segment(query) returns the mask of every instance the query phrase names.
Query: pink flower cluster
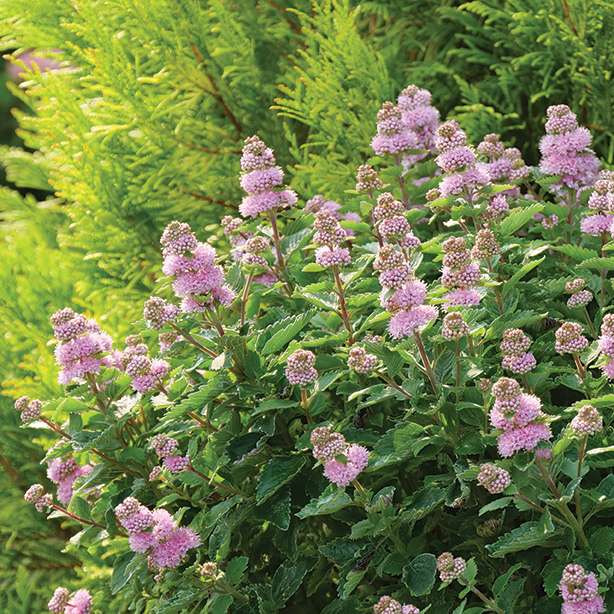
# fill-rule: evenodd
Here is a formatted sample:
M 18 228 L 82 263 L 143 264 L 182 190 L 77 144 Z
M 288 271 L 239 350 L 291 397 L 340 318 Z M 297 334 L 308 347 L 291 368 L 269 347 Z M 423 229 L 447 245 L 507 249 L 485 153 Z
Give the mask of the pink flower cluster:
M 315 258 L 317 263 L 321 266 L 326 268 L 347 265 L 351 263 L 350 249 L 341 246 L 347 237 L 346 231 L 340 225 L 336 214 L 324 208 L 322 208 L 316 212 L 314 225 L 315 229 L 314 238 L 314 242 L 319 246 L 316 250 Z
M 604 601 L 598 592 L 598 582 L 594 573 L 587 573 L 583 566 L 579 564 L 572 563 L 567 565 L 563 571 L 559 585 L 560 593 L 563 599 L 561 614 L 600 614 L 606 612 Z
M 247 195 L 241 202 L 239 209 L 243 216 L 254 218 L 263 213 L 285 208 L 294 205 L 297 201 L 296 193 L 282 185 L 284 174 L 283 170 L 277 165 L 274 153 L 258 136 L 251 136 L 245 140 L 241 160 L 241 186 Z
M 568 353 L 573 354 L 578 354 L 588 347 L 588 339 L 583 336 L 583 328 L 579 323 L 571 322 L 565 322 L 559 327 L 555 333 L 555 350 L 560 354 Z
M 451 582 L 460 577 L 464 572 L 466 568 L 466 561 L 461 557 L 454 557 L 452 553 L 448 552 L 443 552 L 437 559 L 436 565 L 439 572 L 439 575 L 442 582 L 447 583 Z
M 118 369 L 123 371 L 131 377 L 131 383 L 134 390 L 142 394 L 155 390 L 161 389 L 162 381 L 168 373 L 170 366 L 167 361 L 160 359 L 151 359 L 148 355 L 148 347 L 136 336 L 130 336 L 126 338 L 126 348 L 121 352 L 115 352 L 113 356 L 113 363 Z
M 506 148 L 500 139 L 498 134 L 491 133 L 484 136 L 482 142 L 478 145 L 477 152 L 484 161 L 478 164 L 478 167 L 487 174 L 491 182 L 505 183 L 512 182 L 518 182 L 526 178 L 529 173 L 529 168 L 523 160 L 520 152 L 517 148 L 511 147 Z M 517 193 L 516 189 L 513 193 Z
M 318 427 L 312 431 L 310 439 L 313 447 L 313 456 L 324 465 L 324 475 L 331 482 L 340 487 L 346 487 L 365 469 L 368 463 L 368 450 L 362 446 L 354 444 L 348 444 L 343 435 L 333 431 L 328 427 Z
M 377 365 L 378 360 L 376 356 L 367 352 L 362 346 L 354 346 L 350 349 L 347 363 L 349 368 L 361 374 L 365 374 L 371 372 Z
M 570 424 L 572 432 L 579 437 L 583 437 L 593 435 L 599 432 L 603 429 L 603 421 L 602 417 L 598 411 L 594 406 L 588 404 L 583 406 L 579 409 L 577 414 L 572 420 Z
M 48 610 L 54 614 L 90 614 L 92 610 L 92 598 L 89 592 L 85 589 L 80 589 L 71 595 L 70 591 L 63 587 L 57 587 L 53 595 L 48 604 Z
M 48 466 L 47 476 L 51 481 L 57 485 L 57 497 L 60 502 L 64 504 L 68 504 L 72 498 L 73 492 L 72 488 L 74 483 L 77 478 L 88 474 L 92 471 L 92 465 L 87 465 L 81 466 L 72 458 L 68 458 L 64 460 L 57 458 L 51 461 Z
M 593 190 L 588 201 L 588 206 L 592 213 L 584 217 L 581 222 L 581 228 L 582 232 L 594 236 L 604 236 L 604 233 L 613 232 L 612 224 L 614 221 L 614 172 L 603 170 L 599 175 L 598 179 L 593 186 Z
M 143 315 L 147 326 L 154 329 L 159 330 L 166 324 L 174 321 L 178 316 L 181 310 L 175 305 L 170 303 L 161 297 L 152 296 L 144 303 Z
M 486 463 L 481 466 L 477 478 L 478 484 L 487 490 L 491 494 L 501 494 L 511 483 L 511 478 L 509 472 L 491 463 Z
M 396 244 L 407 250 L 413 250 L 419 248 L 421 244 L 420 240 L 413 234 L 411 227 L 405 216 L 405 208 L 402 202 L 395 199 L 391 193 L 385 192 L 380 195 L 377 200 L 377 204 L 372 211 L 372 218 L 376 233 L 381 243 L 388 244 Z
M 292 385 L 306 386 L 316 381 L 318 377 L 318 373 L 315 367 L 316 356 L 311 351 L 299 349 L 289 356 L 286 363 L 285 374 L 288 382 Z
M 541 410 L 541 402 L 538 397 L 523 392 L 521 387 L 516 381 L 506 377 L 502 377 L 492 386 L 492 391 L 495 401 L 490 412 L 490 421 L 493 426 L 501 431 L 498 438 L 498 452 L 503 457 L 509 457 L 522 450 L 529 451 L 533 450 L 540 441 L 547 440 L 551 437 L 551 431 L 548 425 L 544 423 L 545 415 Z
M 439 124 L 440 115 L 438 110 L 431 103 L 431 94 L 428 90 L 420 88 L 413 84 L 409 84 L 399 95 L 397 101 L 398 108 L 401 112 L 401 119 L 406 128 L 416 136 L 416 148 L 429 151 L 433 151 L 435 133 Z M 418 153 L 405 156 L 403 162 L 405 167 L 412 165 L 426 157 L 429 153 Z
M 356 183 L 355 188 L 358 193 L 366 193 L 373 197 L 375 191 L 382 189 L 384 185 L 377 172 L 371 165 L 363 164 L 358 167 L 356 174 Z
M 516 374 L 525 374 L 532 370 L 536 365 L 534 354 L 528 351 L 532 343 L 531 338 L 526 335 L 521 329 L 509 329 L 504 332 L 500 348 L 503 356 L 502 361 L 502 367 Z
M 471 251 L 471 255 L 477 260 L 483 260 L 490 261 L 492 258 L 500 253 L 500 248 L 497 240 L 493 232 L 488 228 L 482 228 L 476 233 L 474 245 Z
M 37 399 L 30 399 L 26 396 L 21 396 L 15 402 L 15 409 L 19 412 L 22 423 L 27 424 L 36 420 L 41 416 L 42 402 Z
M 418 140 L 416 134 L 410 130 L 408 128 L 403 120 L 401 109 L 392 102 L 386 101 L 382 106 L 377 115 L 377 135 L 372 139 L 371 146 L 374 152 L 378 155 L 387 155 L 399 156 L 418 146 Z
M 378 602 L 373 608 L 373 614 L 420 614 L 420 610 L 416 606 L 409 604 L 402 604 L 388 595 L 381 597 Z
M 178 566 L 188 551 L 200 545 L 200 539 L 197 533 L 190 528 L 178 527 L 171 515 L 165 509 L 157 509 L 152 512 L 133 497 L 128 497 L 115 508 L 115 514 L 121 526 L 125 528 L 129 535 L 129 545 L 134 552 L 147 554 L 150 566 L 156 569 L 173 568 Z
M 443 319 L 442 330 L 442 334 L 445 339 L 449 341 L 457 341 L 463 337 L 467 336 L 469 333 L 469 327 L 460 312 L 453 312 L 445 315 Z
M 172 286 L 176 296 L 182 299 L 181 309 L 185 312 L 200 312 L 214 308 L 218 305 L 228 306 L 234 298 L 234 292 L 225 284 L 224 273 L 221 267 L 215 264 L 216 253 L 214 248 L 209 245 L 199 242 L 188 224 L 173 221 L 165 229 L 161 238 L 164 259 L 163 266 L 163 272 L 173 278 Z
M 440 152 L 435 161 L 445 175 L 439 187 L 440 197 L 462 196 L 469 201 L 473 201 L 479 190 L 485 185 L 489 183 L 489 175 L 478 167 L 475 153 L 467 144 L 467 136 L 456 121 L 449 121 L 440 125 L 437 131 L 435 139 L 435 147 Z
M 581 278 L 576 278 L 571 281 L 566 283 L 565 288 L 566 292 L 571 295 L 567 302 L 567 306 L 570 308 L 575 308 L 585 306 L 593 300 L 593 294 L 585 288 L 586 284 L 585 280 Z
M 614 379 L 614 314 L 606 314 L 603 319 L 601 326 L 601 335 L 598 341 L 599 350 L 607 359 L 606 364 L 602 366 L 602 370 L 608 379 Z
M 467 307 L 479 304 L 481 297 L 480 293 L 476 290 L 480 283 L 480 266 L 472 260 L 471 253 L 467 247 L 463 237 L 449 237 L 443 244 L 444 255 L 441 282 L 449 291 L 445 295 L 446 307 L 462 306 Z
M 53 498 L 51 494 L 45 492 L 44 487 L 40 484 L 34 484 L 24 493 L 24 500 L 28 503 L 33 504 L 37 511 L 42 512 L 53 504 Z
M 555 105 L 547 108 L 546 134 L 541 140 L 539 146 L 542 156 L 539 167 L 543 173 L 560 176 L 559 188 L 579 189 L 590 185 L 595 181 L 599 168 L 599 161 L 590 147 L 591 141 L 591 134 L 586 128 L 578 126 L 576 115 L 570 109 L 567 105 Z
M 163 434 L 158 434 L 151 439 L 149 446 L 163 462 L 164 467 L 172 473 L 179 473 L 189 468 L 191 464 L 188 456 L 182 456 L 175 453 L 178 447 L 178 441 Z M 155 475 L 154 479 L 159 476 Z
M 110 351 L 112 344 L 111 337 L 102 331 L 94 320 L 90 320 L 68 308 L 64 308 L 54 313 L 51 317 L 54 335 L 58 341 L 55 351 L 56 360 L 62 369 L 59 374 L 59 383 L 68 384 L 77 379 L 81 379 L 90 374 L 96 374 L 105 363 L 105 354 Z

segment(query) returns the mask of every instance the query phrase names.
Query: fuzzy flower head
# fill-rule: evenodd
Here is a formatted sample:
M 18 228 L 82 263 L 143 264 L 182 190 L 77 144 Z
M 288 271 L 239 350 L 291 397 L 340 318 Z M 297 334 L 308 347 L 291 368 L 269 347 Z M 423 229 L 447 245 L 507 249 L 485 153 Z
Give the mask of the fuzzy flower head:
M 486 463 L 481 466 L 477 479 L 479 485 L 486 489 L 490 494 L 501 494 L 511 483 L 511 478 L 509 472 L 490 463 Z
M 282 185 L 284 174 L 281 168 L 277 166 L 273 151 L 256 135 L 245 139 L 241 160 L 241 186 L 247 195 L 238 208 L 244 217 L 256 217 L 260 214 L 288 207 L 295 204 L 297 200 L 296 193 Z
M 590 132 L 585 128 L 578 126 L 576 115 L 565 105 L 554 105 L 547 108 L 546 134 L 541 140 L 539 146 L 542 156 L 540 163 L 540 169 L 543 173 L 561 176 L 558 188 L 567 188 L 578 189 L 592 184 L 597 177 L 600 163 L 590 148 L 591 140 Z
M 399 95 L 397 101 L 399 110 L 401 110 L 402 120 L 407 128 L 417 136 L 417 147 L 424 149 L 430 150 L 434 148 L 434 138 L 439 122 L 440 116 L 439 112 L 431 103 L 431 92 L 413 84 L 409 84 Z M 416 159 L 422 159 L 425 154 Z M 411 159 L 411 163 L 417 160 Z
M 531 338 L 520 329 L 507 329 L 504 333 L 500 346 L 501 352 L 507 355 L 522 355 L 529 349 L 532 343 Z
M 448 307 L 459 306 L 471 306 L 479 303 L 481 296 L 476 289 L 480 282 L 480 270 L 479 265 L 471 260 L 471 254 L 463 237 L 450 237 L 442 244 L 444 255 L 441 282 L 449 291 L 444 297 Z
M 340 487 L 346 487 L 365 469 L 368 464 L 368 459 L 369 451 L 364 447 L 356 444 L 352 444 L 347 447 L 342 456 L 327 461 L 324 466 L 324 475 L 330 481 Z
M 370 372 L 377 366 L 378 358 L 373 354 L 368 353 L 365 349 L 359 346 L 354 346 L 349 350 L 348 363 L 348 367 L 358 373 L 365 374 Z
M 70 598 L 70 591 L 63 587 L 59 587 L 55 589 L 52 597 L 48 603 L 47 607 L 49 611 L 55 614 L 63 614 Z
M 49 462 L 47 474 L 48 478 L 57 485 L 57 498 L 61 503 L 66 504 L 70 502 L 73 492 L 73 483 L 80 477 L 89 474 L 93 468 L 89 465 L 80 466 L 73 458 L 62 459 L 56 458 Z
M 585 289 L 586 281 L 581 278 L 576 278 L 566 283 L 565 288 L 566 293 L 571 295 L 567 302 L 568 307 L 573 308 L 585 306 L 592 301 L 593 296 L 589 289 Z
M 20 413 L 20 417 L 23 424 L 28 424 L 36 420 L 40 417 L 42 408 L 42 402 L 36 398 L 31 400 L 27 397 L 22 395 L 15 403 L 16 410 Z
M 178 447 L 178 441 L 164 434 L 157 434 L 150 440 L 149 447 L 151 449 L 155 452 L 158 457 L 162 459 L 174 454 Z
M 384 185 L 377 172 L 373 167 L 367 164 L 359 166 L 356 173 L 356 184 L 355 188 L 357 192 L 370 194 L 371 195 L 376 191 L 382 189 Z
M 577 415 L 571 420 L 571 428 L 574 434 L 580 437 L 593 435 L 599 432 L 603 429 L 603 421 L 602 417 L 596 408 L 591 405 L 584 405 L 579 409 Z
M 432 321 L 437 318 L 438 312 L 437 307 L 426 305 L 421 305 L 411 309 L 400 311 L 393 315 L 389 323 L 388 329 L 393 339 L 399 339 L 413 335 Z
M 572 563 L 567 565 L 563 571 L 559 585 L 559 590 L 563 599 L 562 614 L 600 614 L 606 611 L 603 598 L 598 594 L 598 583 L 595 574 L 589 573 L 579 564 Z
M 188 250 L 183 248 L 180 253 L 175 249 L 168 251 L 165 246 L 163 250 L 164 259 L 162 267 L 164 274 L 173 277 L 172 286 L 176 296 L 182 300 L 181 308 L 182 312 L 202 312 L 208 309 L 213 309 L 219 305 L 228 306 L 234 298 L 234 293 L 225 283 L 223 268 L 215 264 L 216 252 L 214 248 L 204 243 L 190 241 Z M 167 228 L 173 226 L 179 222 L 172 222 Z
M 439 572 L 440 578 L 442 582 L 448 583 L 460 577 L 465 570 L 466 566 L 466 563 L 464 559 L 460 557 L 454 557 L 452 553 L 448 552 L 443 552 L 437 559 L 437 569 Z
M 344 454 L 348 446 L 347 442 L 342 434 L 335 432 L 329 427 L 317 427 L 311 432 L 310 440 L 313 447 L 313 456 L 319 461 L 323 463 L 333 459 L 339 455 Z
M 51 506 L 53 502 L 53 498 L 50 494 L 46 493 L 44 487 L 40 484 L 34 484 L 28 489 L 24 495 L 24 500 L 29 503 L 34 505 L 35 509 L 39 512 L 43 512 L 47 508 Z
M 69 308 L 65 308 L 51 315 L 51 321 L 55 336 L 58 341 L 55 351 L 55 358 L 61 369 L 58 379 L 61 384 L 68 384 L 77 379 L 82 379 L 86 376 L 97 374 L 105 363 L 106 355 L 111 349 L 112 341 L 109 335 L 102 332 L 95 321 L 86 319 L 82 314 L 78 314 Z
M 583 336 L 583 329 L 580 324 L 573 322 L 564 322 L 555 333 L 555 348 L 556 352 L 562 354 L 567 353 L 576 354 L 584 350 L 588 345 L 588 339 Z
M 316 356 L 311 351 L 299 349 L 289 356 L 286 362 L 285 375 L 291 385 L 306 386 L 316 381 L 318 373 L 315 367 Z
M 442 334 L 445 339 L 449 341 L 456 341 L 469 334 L 469 327 L 460 312 L 451 312 L 444 316 L 442 328 Z
M 371 146 L 374 152 L 378 155 L 400 155 L 417 146 L 417 136 L 407 128 L 403 121 L 401 111 L 398 106 L 391 102 L 384 102 L 377 115 L 377 135 L 372 139 Z
M 90 614 L 92 610 L 92 598 L 89 592 L 85 589 L 80 589 L 71 596 L 69 601 L 64 610 L 64 614 Z
M 155 329 L 160 329 L 167 323 L 175 320 L 180 312 L 179 308 L 160 297 L 152 296 L 145 303 L 143 313 L 144 318 L 148 327 Z
M 474 245 L 471 251 L 471 255 L 476 259 L 483 260 L 487 260 L 499 254 L 500 248 L 494 233 L 490 229 L 484 228 L 479 230 L 476 236 Z

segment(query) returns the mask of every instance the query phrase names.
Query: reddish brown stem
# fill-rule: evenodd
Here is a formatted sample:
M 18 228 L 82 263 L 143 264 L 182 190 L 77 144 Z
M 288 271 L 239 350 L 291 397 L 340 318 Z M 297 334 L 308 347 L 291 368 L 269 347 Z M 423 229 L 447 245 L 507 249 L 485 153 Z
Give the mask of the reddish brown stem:
M 345 299 L 345 294 L 343 285 L 338 268 L 336 265 L 332 267 L 333 276 L 335 281 L 339 303 L 340 313 L 345 327 L 349 334 L 348 345 L 352 345 L 355 342 L 353 329 L 349 312 L 348 311 Z

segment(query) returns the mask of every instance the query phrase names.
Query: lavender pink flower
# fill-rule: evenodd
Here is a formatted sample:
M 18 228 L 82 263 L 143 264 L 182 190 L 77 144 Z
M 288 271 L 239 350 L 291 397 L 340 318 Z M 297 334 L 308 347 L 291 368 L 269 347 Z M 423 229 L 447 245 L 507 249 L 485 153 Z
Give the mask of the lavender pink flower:
M 452 553 L 448 552 L 443 552 L 437 559 L 436 565 L 441 581 L 447 583 L 451 582 L 457 579 L 462 575 L 466 568 L 466 561 L 461 557 L 454 557 Z
M 55 351 L 56 361 L 62 369 L 58 377 L 60 384 L 68 384 L 77 379 L 81 379 L 90 374 L 97 374 L 105 362 L 105 356 L 111 349 L 112 341 L 109 335 L 102 332 L 94 320 L 89 320 L 67 307 L 54 313 L 51 317 L 54 335 L 58 341 Z
M 585 128 L 578 126 L 576 116 L 567 105 L 555 105 L 547 108 L 546 134 L 541 140 L 539 146 L 542 157 L 540 163 L 540 169 L 543 173 L 560 176 L 559 188 L 569 188 L 577 190 L 593 183 L 599 170 L 599 162 L 594 153 L 590 148 L 592 138 L 589 131 Z
M 555 351 L 561 354 L 567 353 L 578 354 L 588 347 L 588 339 L 583 336 L 583 329 L 580 324 L 573 322 L 564 322 L 555 333 Z
M 130 547 L 133 551 L 147 554 L 149 565 L 156 569 L 175 568 L 180 564 L 188 551 L 200 545 L 200 539 L 197 533 L 190 528 L 178 527 L 171 515 L 166 510 L 160 509 L 152 511 L 130 496 L 115 508 L 115 512 L 119 522 L 128 531 Z
M 198 242 L 189 225 L 174 221 L 167 226 L 162 236 L 161 242 L 164 256 L 163 273 L 173 278 L 172 286 L 176 296 L 182 299 L 181 309 L 185 312 L 202 312 L 208 309 L 213 309 L 219 305 L 228 306 L 234 300 L 234 292 L 225 284 L 224 273 L 221 267 L 215 264 L 216 253 L 214 248 L 209 245 Z
M 489 463 L 484 463 L 480 468 L 477 479 L 479 485 L 486 489 L 490 494 L 501 494 L 511 483 L 511 479 L 510 475 L 506 470 Z
M 51 481 L 57 485 L 57 497 L 60 502 L 64 504 L 68 504 L 72 498 L 73 490 L 73 485 L 77 478 L 89 474 L 92 470 L 92 465 L 85 465 L 81 466 L 72 458 L 63 459 L 57 458 L 51 461 L 48 466 L 47 476 Z
M 378 360 L 376 356 L 367 352 L 363 347 L 358 346 L 354 346 L 349 350 L 348 363 L 348 367 L 358 373 L 365 374 L 371 372 L 376 367 Z
M 533 354 L 527 351 L 530 347 L 532 342 L 530 338 L 521 329 L 508 329 L 504 333 L 500 348 L 503 355 L 502 362 L 502 367 L 516 374 L 525 374 L 532 370 L 536 365 L 536 360 Z
M 384 102 L 377 115 L 377 134 L 372 140 L 371 145 L 374 152 L 378 155 L 393 155 L 397 156 L 405 153 L 409 150 L 417 147 L 418 141 L 416 135 L 408 129 L 403 121 L 401 110 L 391 102 Z
M 577 414 L 572 420 L 570 425 L 573 433 L 580 437 L 593 435 L 603 430 L 603 419 L 601 415 L 595 407 L 589 404 L 583 406 L 579 409 Z
M 23 424 L 28 424 L 36 420 L 40 417 L 42 408 L 42 402 L 37 399 L 30 399 L 26 396 L 22 396 L 16 400 L 15 405 L 16 410 L 20 413 L 20 418 Z
M 420 610 L 415 606 L 408 604 L 404 605 L 389 596 L 385 595 L 380 598 L 373 608 L 373 614 L 420 614 Z
M 245 139 L 241 160 L 241 186 L 247 195 L 243 200 L 239 208 L 242 216 L 255 218 L 260 214 L 285 208 L 294 205 L 297 201 L 297 197 L 294 191 L 283 186 L 283 180 L 284 174 L 281 168 L 277 166 L 273 151 L 256 135 Z
M 296 351 L 288 357 L 286 364 L 285 373 L 288 382 L 292 385 L 306 386 L 316 381 L 318 377 L 318 373 L 315 367 L 316 356 L 310 351 L 301 349 Z
M 606 612 L 604 601 L 598 592 L 598 584 L 597 579 L 594 573 L 587 573 L 583 566 L 579 564 L 573 563 L 566 566 L 563 571 L 559 585 L 560 593 L 563 599 L 562 614 L 600 614 Z

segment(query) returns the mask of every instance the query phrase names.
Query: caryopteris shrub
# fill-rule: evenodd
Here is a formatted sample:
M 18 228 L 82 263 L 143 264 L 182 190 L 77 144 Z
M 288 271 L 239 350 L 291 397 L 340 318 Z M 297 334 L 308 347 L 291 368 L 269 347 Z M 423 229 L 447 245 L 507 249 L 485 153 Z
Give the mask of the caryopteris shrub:
M 6 148 L 0 154 L 13 190 L 2 189 L 2 380 L 18 411 L 2 406 L 3 567 L 2 586 L 1 607 L 7 611 L 98 612 L 322 612 L 326 614 L 446 612 L 532 612 L 595 613 L 612 611 L 612 453 L 614 328 L 611 244 L 614 217 L 610 88 L 612 4 L 605 2 L 482 1 L 446 6 L 436 2 L 155 2 L 34 0 L 27 5 L 2 0 L 2 47 L 18 58 L 27 47 L 47 51 L 59 66 L 44 72 L 32 64 L 16 92 L 22 99 L 19 134 L 30 151 Z
M 162 263 L 157 291 L 144 303 L 143 325 L 135 324 L 124 343 L 115 343 L 96 321 L 68 307 L 51 314 L 61 396 L 47 402 L 22 396 L 14 404 L 26 429 L 38 424 L 58 436 L 46 456 L 48 484 L 32 484 L 23 497 L 39 511 L 63 519 L 73 554 L 96 568 L 103 560 L 114 569 L 106 581 L 86 577 L 49 595 L 49 611 L 71 613 L 116 607 L 145 611 L 386 613 L 447 612 L 524 612 L 603 613 L 614 606 L 607 589 L 612 576 L 612 421 L 614 338 L 609 251 L 614 218 L 614 178 L 591 150 L 591 134 L 565 104 L 548 108 L 539 167 L 531 168 L 493 133 L 474 147 L 457 121 L 441 122 L 429 92 L 411 84 L 370 119 L 374 155 L 358 169 L 356 185 L 348 185 L 343 203 L 289 190 L 273 150 L 257 135 L 244 139 L 237 182 L 244 192 L 239 217 L 224 217 L 217 250 L 206 240 L 217 232 L 198 232 L 187 221 L 170 221 L 160 237 Z

